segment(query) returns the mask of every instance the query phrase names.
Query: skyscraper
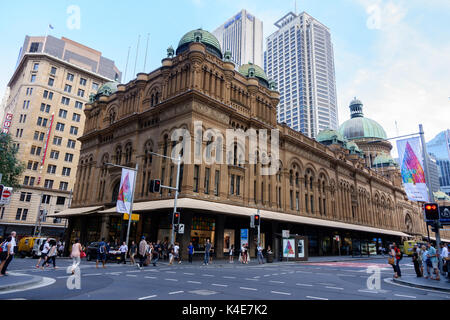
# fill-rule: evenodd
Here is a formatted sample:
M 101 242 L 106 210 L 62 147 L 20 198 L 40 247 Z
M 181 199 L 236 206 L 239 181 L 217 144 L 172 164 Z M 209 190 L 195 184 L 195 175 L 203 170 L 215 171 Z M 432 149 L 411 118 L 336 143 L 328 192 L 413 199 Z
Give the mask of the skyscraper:
M 439 133 L 434 139 L 427 143 L 427 152 L 433 156 L 436 160 L 437 165 L 439 170 L 439 175 L 440 189 L 447 194 L 450 195 L 450 130 L 446 130 Z
M 263 23 L 245 10 L 242 10 L 212 33 L 219 40 L 223 52 L 227 51 L 231 51 L 232 55 L 232 60 L 236 65 L 237 68 L 250 62 L 263 68 Z
M 319 132 L 325 129 L 337 130 L 338 126 L 338 119 L 335 78 L 335 72 L 333 48 L 329 29 L 311 16 L 304 12 L 298 15 L 290 12 L 274 24 L 279 29 L 267 38 L 267 50 L 264 57 L 264 66 L 269 79 L 277 82 L 281 97 L 278 109 L 278 121 L 286 124 L 292 128 L 303 133 L 311 138 L 315 138 Z
M 20 235 L 30 235 L 40 219 L 43 233 L 47 235 L 58 236 L 64 228 L 64 222 L 46 218 L 46 216 L 66 209 L 70 203 L 71 191 L 74 186 L 81 144 L 77 140 L 84 131 L 85 117 L 84 110 L 85 104 L 89 102 L 91 94 L 96 94 L 106 86 L 115 84 L 114 80 L 120 80 L 121 74 L 113 61 L 103 57 L 100 52 L 65 38 L 59 39 L 51 36 L 43 37 L 26 37 L 19 58 L 19 62 L 8 84 L 10 93 L 4 105 L 3 132 L 10 133 L 18 150 L 18 159 L 24 163 L 26 169 L 21 178 L 22 188 L 13 194 L 10 204 L 0 209 L 0 233 L 11 232 L 13 228 Z

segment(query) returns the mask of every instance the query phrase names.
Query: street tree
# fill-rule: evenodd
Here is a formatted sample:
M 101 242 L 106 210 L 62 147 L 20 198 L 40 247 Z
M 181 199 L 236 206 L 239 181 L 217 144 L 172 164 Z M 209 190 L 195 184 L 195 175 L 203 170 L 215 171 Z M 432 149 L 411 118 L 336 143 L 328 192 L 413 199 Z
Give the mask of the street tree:
M 2 175 L 2 179 L 1 183 L 6 186 L 11 187 L 15 190 L 20 188 L 19 178 L 25 169 L 24 163 L 17 158 L 18 151 L 10 134 L 0 133 L 0 172 Z

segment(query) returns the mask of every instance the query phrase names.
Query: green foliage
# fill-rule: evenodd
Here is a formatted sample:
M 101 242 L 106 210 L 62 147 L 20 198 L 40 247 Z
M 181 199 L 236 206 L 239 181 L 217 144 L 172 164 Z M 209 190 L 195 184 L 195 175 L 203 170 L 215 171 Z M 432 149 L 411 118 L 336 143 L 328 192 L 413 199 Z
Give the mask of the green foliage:
M 0 133 L 0 171 L 3 175 L 1 184 L 2 184 L 8 187 L 12 187 L 15 190 L 20 188 L 20 184 L 19 179 L 21 175 L 25 169 L 25 164 L 17 159 L 17 149 L 13 145 L 13 141 L 10 134 Z

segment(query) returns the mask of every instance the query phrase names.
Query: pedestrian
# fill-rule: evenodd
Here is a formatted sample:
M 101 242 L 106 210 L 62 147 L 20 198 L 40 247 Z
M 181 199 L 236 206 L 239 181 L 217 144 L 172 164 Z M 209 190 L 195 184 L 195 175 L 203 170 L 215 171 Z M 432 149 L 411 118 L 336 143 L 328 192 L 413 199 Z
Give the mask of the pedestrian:
M 430 275 L 430 271 L 431 263 L 427 257 L 428 253 L 427 249 L 425 245 L 422 245 L 421 249 L 422 263 L 421 272 L 425 279 L 428 279 Z M 427 276 L 425 275 L 425 271 L 427 272 Z
M 139 253 L 139 261 L 138 268 L 141 269 L 142 269 L 143 266 L 146 258 L 146 250 L 147 244 L 145 240 L 145 236 L 142 236 L 141 240 L 139 244 L 138 255 Z
M 430 242 L 428 242 L 427 245 L 428 252 L 427 256 L 430 262 L 434 272 L 436 274 L 436 278 L 430 277 L 430 279 L 439 281 L 440 279 L 440 273 L 438 267 L 438 258 L 437 260 L 438 255 L 435 248 L 432 246 Z
M 166 239 L 163 244 L 163 260 L 166 261 L 169 257 L 169 247 L 168 240 Z
M 209 263 L 210 253 L 212 245 L 211 244 L 209 239 L 206 240 L 205 249 L 204 261 L 203 265 L 208 265 Z
M 0 276 L 4 276 L 6 275 L 6 271 L 9 264 L 12 259 L 12 253 L 14 253 L 14 249 L 12 245 L 12 236 L 9 236 L 1 245 L 2 251 L 0 254 L 0 258 L 1 264 L 0 262 L 0 267 L 1 273 L 0 271 Z
M 211 247 L 209 258 L 209 263 L 212 264 L 213 262 L 213 256 L 215 253 L 215 248 L 213 247 Z
M 448 250 L 447 245 L 441 242 L 440 245 L 441 248 L 440 253 L 440 260 L 443 266 L 443 275 L 445 276 L 448 271 L 448 265 L 447 261 L 448 259 Z
M 168 249 L 169 255 L 169 265 L 172 265 L 173 264 L 174 256 L 174 249 L 173 245 L 170 245 Z
M 178 260 L 178 264 L 181 264 L 181 256 L 179 250 L 180 250 L 179 243 L 176 242 L 174 246 L 174 259 Z
M 106 255 L 109 251 L 105 242 L 105 238 L 102 238 L 100 243 L 99 244 L 99 248 L 98 246 L 97 253 L 96 268 L 98 268 L 98 264 L 100 260 L 102 263 L 103 268 L 106 268 L 105 264 L 106 262 Z
M 395 256 L 396 260 L 395 261 L 397 270 L 397 274 L 400 279 L 401 276 L 400 262 L 402 259 L 403 255 L 401 251 L 398 247 L 395 242 L 393 244 L 396 255 Z
M 56 258 L 58 254 L 57 245 L 58 244 L 54 241 L 56 240 L 53 240 L 49 242 L 50 246 L 50 249 L 47 255 L 48 257 L 47 262 L 48 260 L 48 263 L 52 262 L 54 270 L 55 269 L 57 269 L 56 264 Z M 44 268 L 43 266 L 42 269 Z
M 419 249 L 417 244 L 415 244 L 413 249 L 412 262 L 413 262 L 417 278 L 418 277 L 422 277 L 422 274 L 420 268 L 421 260 L 420 262 L 421 257 Z
M 261 245 L 262 244 L 258 244 L 257 249 L 257 253 L 258 263 L 260 264 L 264 264 L 263 249 Z
M 48 258 L 47 255 L 50 249 L 49 239 L 46 239 L 44 244 L 42 246 L 42 243 L 40 248 L 41 252 L 41 255 L 36 266 L 36 268 L 40 268 L 39 265 L 42 258 L 44 260 L 42 265 L 42 269 L 46 263 L 47 266 L 49 266 L 48 262 L 47 261 Z
M 240 250 L 240 255 L 239 260 L 243 265 L 245 262 L 245 246 L 246 245 L 242 244 Z
M 159 259 L 159 252 L 160 246 L 159 241 L 155 244 L 154 244 L 152 252 L 151 262 L 156 268 L 156 264 Z
M 192 263 L 194 251 L 194 247 L 192 243 L 193 242 L 190 242 L 188 248 L 187 247 L 188 255 L 188 261 L 191 265 Z
M 231 245 L 230 249 L 229 250 L 229 263 L 234 263 L 234 245 Z
M 392 266 L 394 271 L 394 278 L 398 278 L 398 275 L 396 261 L 396 252 L 394 248 L 394 245 L 390 245 L 389 248 L 389 260 L 388 258 L 389 264 L 393 265 Z
M 74 244 L 73 244 L 70 257 L 71 257 L 73 261 L 72 268 L 72 274 L 74 274 L 76 269 L 79 265 L 81 261 L 80 256 L 82 249 L 79 239 L 76 239 Z
M 130 262 L 132 265 L 136 265 L 134 264 L 136 263 L 134 258 L 136 254 L 137 247 L 134 240 L 133 242 L 132 240 L 132 243 L 130 247 L 129 254 L 130 258 Z
M 126 263 L 126 256 L 128 249 L 128 247 L 124 241 L 123 244 L 120 246 L 119 250 L 121 254 L 121 258 L 119 262 L 117 263 L 119 264 L 123 262 L 125 265 Z

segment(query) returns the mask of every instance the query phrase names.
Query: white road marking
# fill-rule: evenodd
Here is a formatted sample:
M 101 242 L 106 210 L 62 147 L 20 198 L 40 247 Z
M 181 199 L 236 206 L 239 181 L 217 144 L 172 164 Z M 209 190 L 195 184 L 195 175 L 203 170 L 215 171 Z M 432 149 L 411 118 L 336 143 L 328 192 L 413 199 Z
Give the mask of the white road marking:
M 169 281 L 173 281 L 177 282 L 179 280 L 175 279 L 165 279 L 163 280 Z
M 207 277 L 214 277 L 214 275 L 205 274 L 202 276 Z
M 137 277 L 137 275 L 125 275 L 128 277 Z
M 260 276 L 256 276 L 252 278 L 259 279 L 260 277 Z
M 85 274 L 82 276 L 97 276 L 101 275 L 101 273 L 98 273 L 94 274 Z
M 177 272 L 171 271 L 166 271 L 166 273 L 176 274 L 175 273 Z
M 126 271 L 129 273 L 138 273 L 141 271 L 139 270 L 135 271 Z
M 69 278 L 71 276 L 62 276 L 58 277 L 55 278 L 59 279 Z
M 295 285 L 300 286 L 311 287 L 314 285 L 306 284 L 302 284 L 298 283 Z
M 258 279 L 249 278 L 245 278 L 245 280 L 252 281 L 258 281 Z
M 286 275 L 288 273 L 285 272 L 283 273 L 280 274 L 282 275 Z
M 179 294 L 185 292 L 183 291 L 177 291 L 168 293 L 170 295 Z
M 307 296 L 305 297 L 309 299 L 322 300 L 328 300 L 330 299 L 318 297 L 308 296 Z
M 53 285 L 56 281 L 55 279 L 46 277 L 43 277 L 42 281 L 32 286 L 28 287 L 24 289 L 17 289 L 2 291 L 1 290 L 0 295 L 8 294 L 17 292 L 21 292 L 35 289 L 48 286 L 51 285 Z M 17 275 L 23 275 L 21 274 L 14 274 Z M 9 275 L 14 275 L 12 274 L 11 274 Z
M 270 280 L 272 281 L 268 281 L 272 283 L 284 284 L 286 282 L 278 281 Z
M 230 279 L 236 279 L 236 277 L 232 276 L 223 276 L 223 278 Z
M 146 276 L 145 278 L 152 279 L 157 279 L 157 277 Z
M 184 273 L 182 274 L 189 275 L 194 275 L 194 273 Z
M 197 284 L 201 284 L 201 282 L 195 281 L 186 281 L 189 283 Z
M 344 288 L 338 287 L 325 286 L 327 287 L 325 288 L 331 289 L 340 290 L 344 290 Z
M 212 284 L 212 286 L 224 287 L 228 287 L 228 285 L 220 284 Z
M 276 294 L 287 295 L 291 295 L 291 293 L 281 292 L 275 291 L 271 291 L 271 293 Z
M 137 300 L 143 300 L 150 299 L 158 296 L 156 295 L 151 295 L 153 296 L 142 297 Z
M 240 289 L 245 290 L 257 291 L 258 290 L 254 288 L 240 287 Z
M 295 271 L 298 273 L 311 273 L 313 272 L 305 271 Z
M 269 277 L 271 275 L 264 275 L 264 277 Z
M 271 274 L 274 276 L 280 275 L 277 273 L 273 273 L 275 274 Z
M 416 297 L 414 296 L 403 295 L 399 294 L 395 294 L 395 296 L 399 297 L 403 297 L 407 298 L 416 299 Z
M 332 286 L 335 284 L 331 283 L 318 283 L 318 284 L 326 286 Z

